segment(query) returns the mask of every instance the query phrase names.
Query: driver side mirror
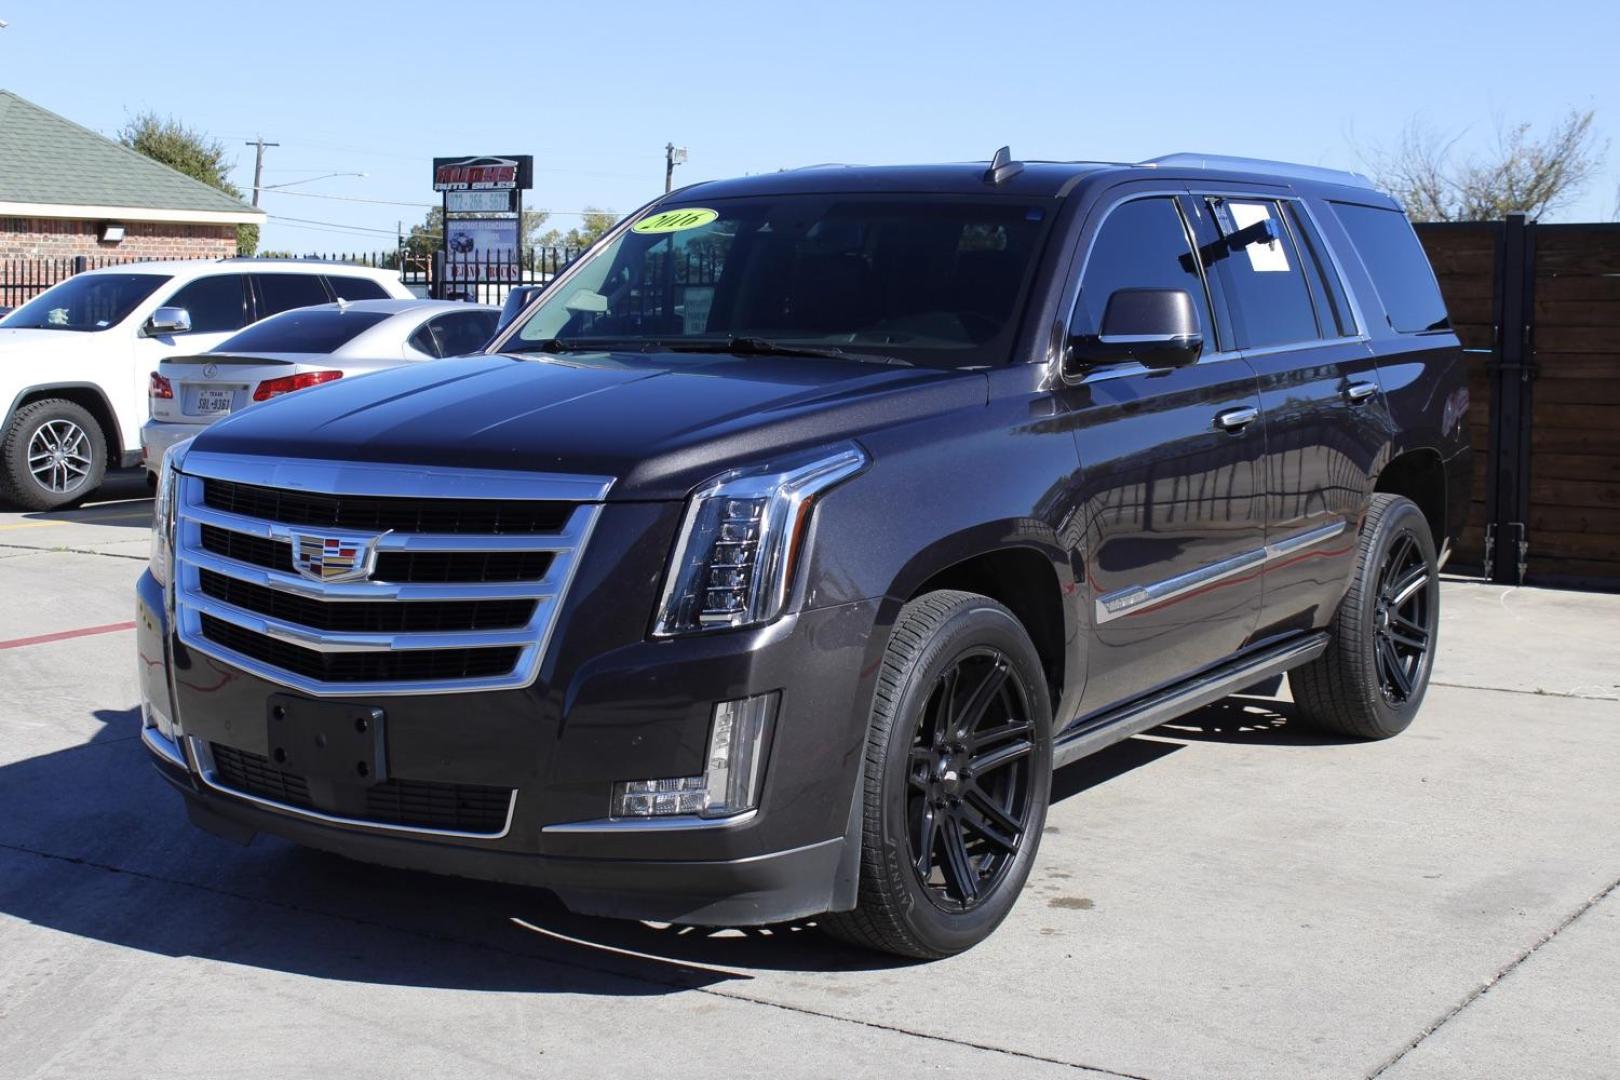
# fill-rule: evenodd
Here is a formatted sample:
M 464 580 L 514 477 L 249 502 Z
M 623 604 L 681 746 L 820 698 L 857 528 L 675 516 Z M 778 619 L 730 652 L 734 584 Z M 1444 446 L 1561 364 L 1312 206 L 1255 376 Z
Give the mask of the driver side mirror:
M 1187 290 L 1175 289 L 1128 288 L 1115 291 L 1107 302 L 1099 335 L 1075 335 L 1069 339 L 1063 362 L 1063 374 L 1071 379 L 1083 375 L 1088 368 L 1102 364 L 1135 361 L 1147 367 L 1170 368 L 1185 366 L 1195 362 L 1201 354 L 1204 341 L 1193 300 Z
M 191 331 L 191 320 L 188 310 L 182 307 L 163 306 L 158 308 L 148 320 L 145 328 L 148 335 L 182 334 Z

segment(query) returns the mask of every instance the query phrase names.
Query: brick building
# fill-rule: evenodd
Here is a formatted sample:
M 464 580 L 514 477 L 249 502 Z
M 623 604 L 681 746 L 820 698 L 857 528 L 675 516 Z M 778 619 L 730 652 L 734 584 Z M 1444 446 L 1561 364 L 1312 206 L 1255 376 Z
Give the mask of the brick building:
M 227 257 L 236 254 L 236 226 L 242 223 L 263 224 L 264 213 L 5 90 L 0 90 L 0 278 L 19 260 L 71 260 L 82 255 L 92 266 L 115 261 L 157 258 Z

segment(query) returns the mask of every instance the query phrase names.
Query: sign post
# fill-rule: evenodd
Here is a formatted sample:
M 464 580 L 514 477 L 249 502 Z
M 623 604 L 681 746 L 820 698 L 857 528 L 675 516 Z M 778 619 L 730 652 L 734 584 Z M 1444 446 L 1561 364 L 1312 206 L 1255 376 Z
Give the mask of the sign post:
M 522 191 L 532 189 L 533 158 L 529 155 L 434 157 L 434 190 L 442 194 L 443 235 L 440 246 L 445 273 L 435 278 L 432 293 L 437 299 L 450 297 L 449 282 L 472 286 L 471 290 L 458 290 L 464 299 L 476 299 L 480 284 L 511 283 L 521 279 Z

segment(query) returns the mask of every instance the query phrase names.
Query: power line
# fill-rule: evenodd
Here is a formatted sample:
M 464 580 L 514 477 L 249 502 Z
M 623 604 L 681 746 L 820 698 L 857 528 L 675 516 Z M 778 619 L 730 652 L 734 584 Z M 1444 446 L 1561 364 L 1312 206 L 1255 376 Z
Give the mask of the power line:
M 399 206 L 423 209 L 433 209 L 439 207 L 440 203 L 429 203 L 376 199 L 329 194 L 277 190 L 273 194 L 300 197 L 306 197 L 378 205 Z M 612 210 L 570 210 L 535 207 L 525 207 L 525 211 L 537 211 L 548 214 L 583 216 L 600 213 L 613 214 Z
M 396 230 L 379 229 L 342 223 L 305 219 L 270 214 L 266 216 L 272 220 L 310 226 L 322 227 L 328 230 L 372 234 L 378 234 L 392 237 L 396 235 Z

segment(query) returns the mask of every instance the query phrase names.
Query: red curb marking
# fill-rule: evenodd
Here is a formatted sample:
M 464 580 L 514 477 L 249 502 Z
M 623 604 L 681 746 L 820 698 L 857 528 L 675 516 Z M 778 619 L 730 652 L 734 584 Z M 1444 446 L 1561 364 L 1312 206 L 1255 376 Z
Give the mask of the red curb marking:
M 131 621 L 46 634 L 4 641 L 0 641 L 0 650 L 22 647 L 94 635 L 124 631 L 134 629 L 137 623 Z

